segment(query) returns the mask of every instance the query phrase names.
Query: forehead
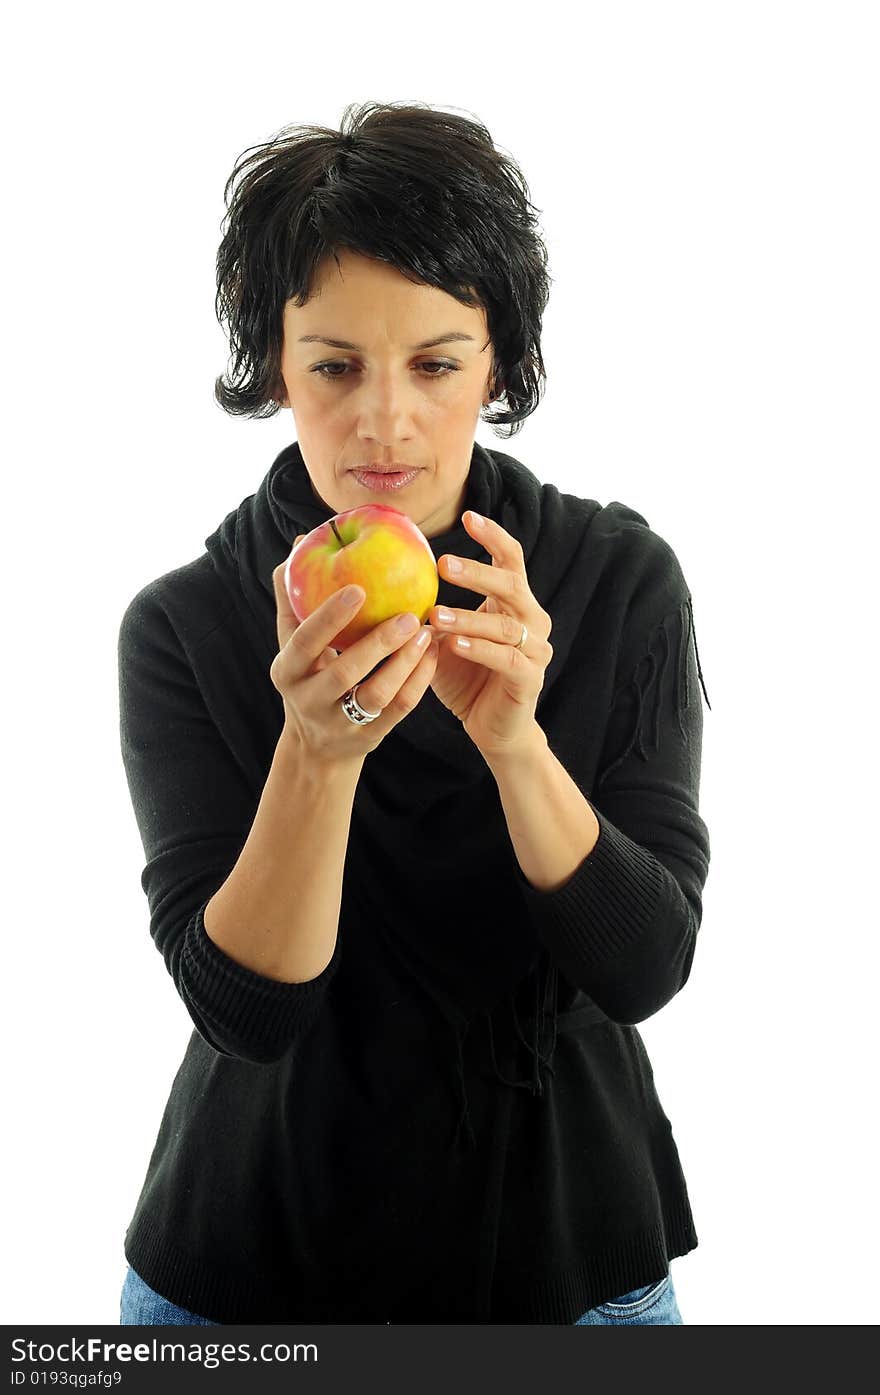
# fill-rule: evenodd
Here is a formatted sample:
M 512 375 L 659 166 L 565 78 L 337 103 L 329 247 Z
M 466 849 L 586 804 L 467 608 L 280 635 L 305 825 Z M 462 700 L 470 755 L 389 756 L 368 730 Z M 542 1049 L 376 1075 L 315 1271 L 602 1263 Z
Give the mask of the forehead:
M 466 335 L 478 349 L 485 340 L 487 322 L 484 308 L 465 305 L 441 289 L 414 280 L 386 262 L 344 250 L 339 253 L 339 267 L 331 255 L 318 264 L 308 301 L 302 307 L 289 300 L 284 307 L 285 328 L 293 335 L 318 334 L 335 338 L 347 347 L 356 338 L 359 343 L 372 333 L 381 338 L 396 337 L 398 327 L 407 340 L 423 340 L 452 332 L 462 337 L 457 341 L 467 348 Z

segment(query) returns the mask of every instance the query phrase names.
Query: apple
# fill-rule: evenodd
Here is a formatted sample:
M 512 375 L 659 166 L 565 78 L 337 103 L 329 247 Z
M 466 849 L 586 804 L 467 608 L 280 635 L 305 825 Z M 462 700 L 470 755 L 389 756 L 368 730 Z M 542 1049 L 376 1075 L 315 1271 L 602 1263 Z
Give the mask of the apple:
M 332 647 L 342 652 L 381 622 L 397 614 L 412 611 L 423 623 L 436 600 L 439 587 L 438 569 L 429 542 L 415 523 L 402 511 L 386 505 L 369 504 L 343 511 L 306 534 L 292 549 L 285 566 L 284 581 L 293 612 L 301 622 L 331 595 L 349 584 L 360 584 L 367 595 L 352 621 L 332 640 Z

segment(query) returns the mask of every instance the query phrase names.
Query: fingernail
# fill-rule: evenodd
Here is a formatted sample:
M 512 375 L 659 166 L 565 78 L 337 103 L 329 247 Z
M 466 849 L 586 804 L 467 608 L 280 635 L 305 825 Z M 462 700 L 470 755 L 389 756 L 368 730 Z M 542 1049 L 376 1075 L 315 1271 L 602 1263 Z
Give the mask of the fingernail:
M 483 527 L 485 521 L 483 517 L 477 513 L 471 510 L 470 513 L 471 522 L 474 527 L 479 528 Z
M 353 605 L 361 600 L 365 597 L 365 592 L 363 588 L 357 585 L 349 585 L 342 591 L 341 598 L 344 605 Z
M 426 643 L 431 639 L 431 631 L 429 627 L 424 627 L 415 642 L 418 648 L 423 648 Z
M 463 570 L 463 565 L 461 561 L 456 558 L 451 558 L 447 558 L 447 569 L 450 573 L 457 574 Z
M 412 613 L 407 613 L 398 617 L 395 623 L 396 630 L 401 633 L 407 633 L 416 629 L 419 624 L 418 618 Z

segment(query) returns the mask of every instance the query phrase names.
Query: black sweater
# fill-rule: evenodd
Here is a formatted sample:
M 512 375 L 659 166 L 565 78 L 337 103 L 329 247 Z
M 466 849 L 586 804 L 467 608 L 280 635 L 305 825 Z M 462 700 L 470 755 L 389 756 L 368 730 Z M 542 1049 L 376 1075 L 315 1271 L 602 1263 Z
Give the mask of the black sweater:
M 152 937 L 195 1027 L 171 1091 L 125 1241 L 126 1259 L 151 1286 L 179 1305 L 220 1322 L 571 1322 L 589 1307 L 657 1279 L 698 1243 L 679 1157 L 636 1024 L 660 1010 L 687 983 L 694 955 L 710 856 L 708 831 L 698 811 L 703 711 L 690 593 L 673 550 L 635 510 L 559 492 L 507 454 L 474 445 L 465 506 L 496 518 L 522 545 L 531 590 L 552 619 L 553 652 L 535 714 L 551 748 L 593 807 L 601 829 L 597 844 L 563 886 L 548 893 L 530 885 L 516 860 L 493 775 L 457 720 L 430 691 L 365 760 L 353 806 L 335 954 L 317 979 L 294 984 L 271 980 L 233 961 L 205 934 L 203 908 L 234 866 L 250 830 L 283 725 L 283 702 L 268 675 L 277 647 L 272 573 L 296 537 L 333 514 L 316 499 L 296 441 L 279 454 L 261 485 L 207 538 L 204 554 L 144 586 L 127 606 L 119 631 L 120 732 L 123 761 L 146 860 L 142 876 Z M 432 550 L 492 560 L 460 524 L 430 541 Z M 482 597 L 441 579 L 438 603 L 476 609 Z

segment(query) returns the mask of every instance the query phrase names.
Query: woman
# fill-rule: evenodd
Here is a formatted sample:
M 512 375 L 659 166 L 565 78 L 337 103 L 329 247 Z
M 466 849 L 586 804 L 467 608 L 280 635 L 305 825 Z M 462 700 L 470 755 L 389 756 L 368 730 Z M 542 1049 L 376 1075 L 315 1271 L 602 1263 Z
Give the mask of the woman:
M 311 127 L 277 138 L 246 161 L 218 257 L 218 292 L 242 382 L 215 389 L 223 409 L 260 418 L 289 405 L 298 431 L 256 490 L 208 537 L 203 555 L 145 586 L 127 607 L 119 635 L 121 749 L 145 854 L 151 932 L 194 1024 L 126 1237 L 122 1323 L 391 1322 L 681 1323 L 668 1265 L 698 1244 L 677 1152 L 636 1024 L 664 1007 L 689 978 L 709 861 L 709 834 L 698 812 L 702 719 L 690 594 L 673 550 L 634 509 L 560 493 L 512 457 L 474 442 L 481 407 L 505 395 L 510 409 L 488 420 L 516 431 L 538 403 L 541 322 L 549 278 L 521 176 L 480 125 L 425 106 L 366 107 L 342 133 Z M 365 599 L 338 591 L 298 624 L 282 585 L 283 564 L 295 541 L 338 511 L 390 503 L 420 526 L 439 564 L 439 598 L 427 617 L 393 617 L 339 653 L 332 643 Z

